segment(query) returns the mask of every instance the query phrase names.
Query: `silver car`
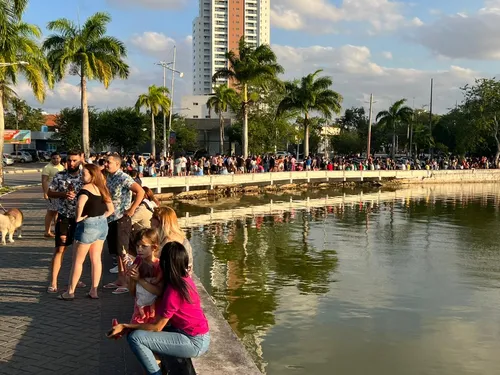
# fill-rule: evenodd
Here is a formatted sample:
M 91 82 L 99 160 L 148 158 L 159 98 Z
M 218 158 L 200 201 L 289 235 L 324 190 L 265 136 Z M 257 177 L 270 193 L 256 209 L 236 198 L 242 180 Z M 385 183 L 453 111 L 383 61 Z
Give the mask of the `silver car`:
M 11 153 L 12 160 L 13 158 L 15 162 L 19 162 L 23 163 L 32 162 L 32 157 L 29 153 L 21 151 L 19 151 Z

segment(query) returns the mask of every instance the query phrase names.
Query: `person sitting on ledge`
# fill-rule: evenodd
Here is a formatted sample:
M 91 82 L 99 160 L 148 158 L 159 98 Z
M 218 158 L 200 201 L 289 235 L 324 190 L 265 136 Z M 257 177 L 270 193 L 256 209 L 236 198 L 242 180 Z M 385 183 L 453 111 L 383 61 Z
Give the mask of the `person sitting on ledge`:
M 189 256 L 183 245 L 177 242 L 167 242 L 161 251 L 160 266 L 164 276 L 165 288 L 161 302 L 156 312 L 156 323 L 128 324 L 116 324 L 108 333 L 107 337 L 116 339 L 129 331 L 127 340 L 133 352 L 145 370 L 147 374 L 163 374 L 157 359 L 166 356 L 182 358 L 192 358 L 200 356 L 208 350 L 210 339 L 208 322 L 201 307 L 200 298 L 195 285 L 188 272 Z

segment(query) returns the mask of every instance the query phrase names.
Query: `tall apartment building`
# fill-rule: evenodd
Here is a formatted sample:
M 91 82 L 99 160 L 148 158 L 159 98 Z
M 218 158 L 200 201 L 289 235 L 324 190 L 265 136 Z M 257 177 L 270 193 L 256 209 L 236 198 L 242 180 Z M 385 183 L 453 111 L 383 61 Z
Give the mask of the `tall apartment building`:
M 218 69 L 228 66 L 225 57 L 226 52 L 232 50 L 237 51 L 239 40 L 243 35 L 249 44 L 256 46 L 270 43 L 270 0 L 199 0 L 199 6 L 200 12 L 193 22 L 193 95 L 205 95 L 212 92 L 212 76 Z M 222 83 L 226 80 L 222 80 L 218 83 Z

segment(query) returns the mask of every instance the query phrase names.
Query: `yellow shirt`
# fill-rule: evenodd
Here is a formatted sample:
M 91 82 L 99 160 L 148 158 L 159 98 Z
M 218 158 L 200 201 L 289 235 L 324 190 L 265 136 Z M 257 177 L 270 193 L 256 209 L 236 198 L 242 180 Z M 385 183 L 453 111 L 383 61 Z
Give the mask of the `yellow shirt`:
M 42 172 L 42 176 L 48 176 L 48 180 L 49 184 L 53 179 L 55 175 L 59 172 L 64 171 L 65 168 L 60 164 L 56 166 L 51 163 L 49 163 L 43 168 Z

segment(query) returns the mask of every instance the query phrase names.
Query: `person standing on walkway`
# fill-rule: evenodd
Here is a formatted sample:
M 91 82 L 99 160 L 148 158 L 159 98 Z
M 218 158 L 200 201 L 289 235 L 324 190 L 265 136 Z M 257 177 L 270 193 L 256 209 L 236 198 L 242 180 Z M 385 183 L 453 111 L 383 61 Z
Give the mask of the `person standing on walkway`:
M 67 160 L 67 170 L 56 174 L 49 187 L 48 197 L 54 199 L 58 199 L 58 216 L 55 228 L 55 248 L 51 264 L 51 281 L 47 291 L 50 293 L 57 293 L 57 281 L 65 251 L 68 246 L 72 245 L 74 237 L 74 233 L 76 225 L 76 197 L 83 185 L 80 168 L 81 162 L 80 152 L 73 151 L 68 153 Z M 78 285 L 83 288 L 83 282 Z
M 84 184 L 77 196 L 75 240 L 75 247 L 73 255 L 73 262 L 67 291 L 60 295 L 58 299 L 65 300 L 73 300 L 76 287 L 82 274 L 83 264 L 88 253 L 90 253 L 91 267 L 91 275 L 92 283 L 90 291 L 87 296 L 92 299 L 98 299 L 97 290 L 102 274 L 102 263 L 101 256 L 104 242 L 108 233 L 107 219 L 114 211 L 114 209 L 104 176 L 97 166 L 89 163 L 83 166 L 82 177 Z
M 42 186 L 44 198 L 48 203 L 47 211 L 45 217 L 45 232 L 44 237 L 49 238 L 56 237 L 51 231 L 52 222 L 56 220 L 58 208 L 58 199 L 53 199 L 48 196 L 49 187 L 56 174 L 63 171 L 64 167 L 61 163 L 61 158 L 59 152 L 53 152 L 51 155 L 51 161 L 43 168 L 42 173 Z
M 120 255 L 124 249 L 128 253 L 132 226 L 131 218 L 143 200 L 145 194 L 143 188 L 128 175 L 121 170 L 122 158 L 117 154 L 109 155 L 105 163 L 107 174 L 107 187 L 110 193 L 114 208 L 114 213 L 108 219 L 108 231 L 107 240 L 109 252 L 111 255 L 116 257 L 117 265 L 109 271 L 112 273 L 118 273 L 118 280 L 105 286 L 108 289 L 115 288 L 114 294 L 128 293 L 124 266 Z

